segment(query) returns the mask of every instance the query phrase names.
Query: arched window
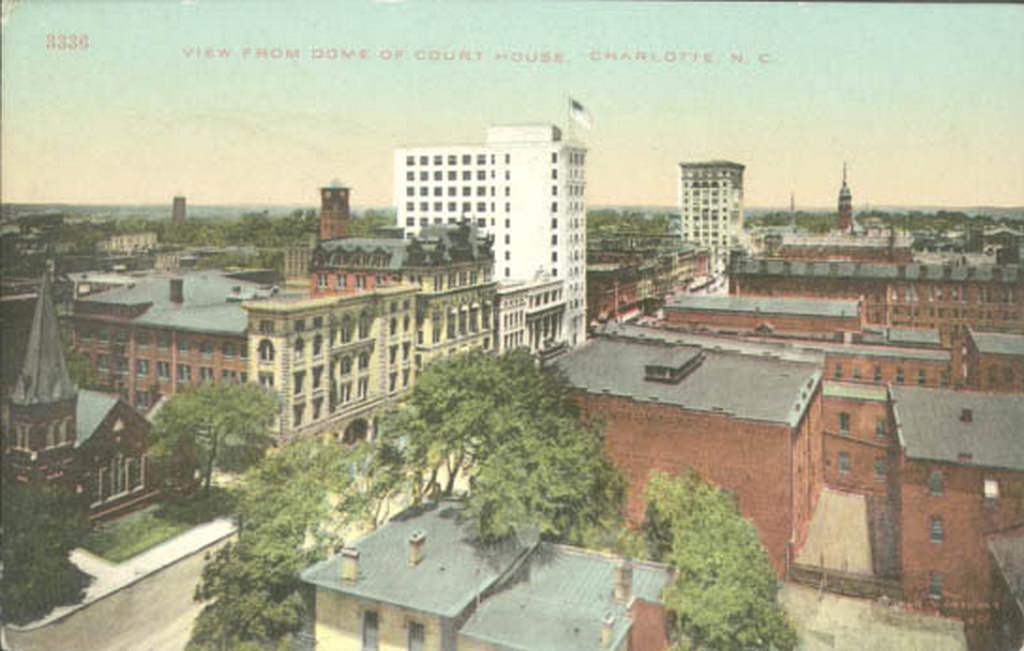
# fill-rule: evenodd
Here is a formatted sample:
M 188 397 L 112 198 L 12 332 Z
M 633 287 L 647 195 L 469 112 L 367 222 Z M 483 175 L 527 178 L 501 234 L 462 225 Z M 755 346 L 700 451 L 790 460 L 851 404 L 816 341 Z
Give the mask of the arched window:
M 944 486 L 943 475 L 941 471 L 937 470 L 931 472 L 929 479 L 929 489 L 931 494 L 935 496 L 941 496 L 944 492 Z
M 369 354 L 365 352 L 360 354 L 359 359 L 359 370 L 366 370 L 369 366 Z
M 322 350 L 323 339 L 321 335 L 317 334 L 314 338 L 313 343 L 313 355 L 318 356 L 321 354 Z
M 263 339 L 259 344 L 258 348 L 261 361 L 268 362 L 274 361 L 275 355 L 275 350 L 271 341 L 267 339 Z
M 353 330 L 352 320 L 350 316 L 345 316 L 342 321 L 340 336 L 341 336 L 342 343 L 348 343 L 352 340 Z
M 359 328 L 358 335 L 360 339 L 369 337 L 370 330 L 372 322 L 372 317 L 368 314 L 363 313 L 360 317 L 358 326 Z
M 301 358 L 303 354 L 304 350 L 304 341 L 301 337 L 296 339 L 293 346 L 294 354 L 296 358 Z

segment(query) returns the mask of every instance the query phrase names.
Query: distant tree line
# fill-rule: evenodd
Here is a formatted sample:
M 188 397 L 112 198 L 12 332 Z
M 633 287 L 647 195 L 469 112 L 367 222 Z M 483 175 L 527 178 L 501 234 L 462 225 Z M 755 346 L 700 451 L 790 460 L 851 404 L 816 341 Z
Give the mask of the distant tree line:
M 679 216 L 676 212 L 664 210 L 658 211 L 642 211 L 630 209 L 603 208 L 588 210 L 587 215 L 587 238 L 604 237 L 612 237 L 622 234 L 634 234 L 650 236 L 661 236 L 670 234 L 674 223 L 678 222 Z

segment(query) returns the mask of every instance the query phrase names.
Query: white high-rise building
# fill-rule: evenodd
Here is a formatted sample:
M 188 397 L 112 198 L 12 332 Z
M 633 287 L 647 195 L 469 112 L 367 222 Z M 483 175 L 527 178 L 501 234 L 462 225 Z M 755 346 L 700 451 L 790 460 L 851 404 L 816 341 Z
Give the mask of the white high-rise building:
M 473 223 L 494 238 L 496 280 L 533 280 L 540 271 L 564 282 L 565 312 L 558 338 L 573 347 L 584 342 L 586 331 L 586 284 L 585 147 L 580 143 L 563 140 L 559 127 L 549 124 L 491 126 L 484 143 L 420 146 L 395 149 L 394 196 L 399 224 L 409 238 L 425 225 Z
M 743 179 L 744 165 L 732 162 L 716 160 L 705 162 L 687 162 L 679 163 L 681 174 L 679 198 L 681 210 L 681 234 L 683 239 L 706 247 L 710 250 L 712 270 L 716 275 L 724 272 L 730 248 L 741 243 L 743 238 Z

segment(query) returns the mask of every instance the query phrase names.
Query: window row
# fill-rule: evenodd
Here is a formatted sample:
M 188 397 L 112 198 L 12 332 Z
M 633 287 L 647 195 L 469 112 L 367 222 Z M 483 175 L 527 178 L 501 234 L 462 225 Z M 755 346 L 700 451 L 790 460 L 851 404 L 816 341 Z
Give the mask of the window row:
M 460 163 L 464 165 L 472 164 L 474 160 L 474 156 L 470 154 L 464 154 L 460 155 L 452 154 L 445 155 L 437 154 L 431 155 L 406 155 L 406 166 L 416 166 L 417 164 L 421 166 L 433 164 L 434 165 L 456 165 Z M 475 154 L 475 163 L 479 165 L 487 164 L 489 159 L 490 164 L 496 164 L 497 160 L 495 154 Z M 511 164 L 511 155 L 506 153 L 503 158 L 505 164 Z

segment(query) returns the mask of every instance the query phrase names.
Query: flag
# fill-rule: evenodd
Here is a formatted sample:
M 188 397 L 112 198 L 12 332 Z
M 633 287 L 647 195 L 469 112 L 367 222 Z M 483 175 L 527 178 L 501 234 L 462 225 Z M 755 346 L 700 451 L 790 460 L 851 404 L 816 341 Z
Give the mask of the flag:
M 570 98 L 570 117 L 575 121 L 586 129 L 590 129 L 592 125 L 592 120 L 590 115 L 586 108 L 581 103 L 574 99 Z

